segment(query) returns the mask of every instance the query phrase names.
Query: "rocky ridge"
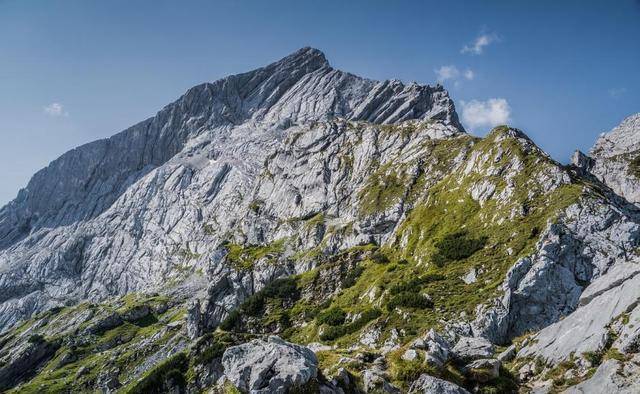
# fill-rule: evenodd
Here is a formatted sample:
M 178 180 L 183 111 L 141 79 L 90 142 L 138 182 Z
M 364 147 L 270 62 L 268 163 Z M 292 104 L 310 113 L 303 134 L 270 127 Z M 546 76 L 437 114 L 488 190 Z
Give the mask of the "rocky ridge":
M 21 392 L 65 389 L 134 392 L 268 391 L 355 392 L 491 392 L 587 390 L 602 387 L 632 392 L 637 388 L 636 271 L 640 216 L 629 191 L 624 191 L 606 160 L 636 151 L 634 117 L 597 142 L 591 157 L 577 154 L 574 166 L 563 166 L 551 159 L 522 132 L 502 125 L 483 138 L 467 135 L 459 124 L 452 101 L 442 87 L 371 81 L 331 68 L 321 52 L 305 48 L 267 67 L 195 87 L 151 118 L 115 136 L 70 151 L 36 175 L 14 201 L 0 210 L 0 325 L 5 331 L 0 338 L 0 389 Z

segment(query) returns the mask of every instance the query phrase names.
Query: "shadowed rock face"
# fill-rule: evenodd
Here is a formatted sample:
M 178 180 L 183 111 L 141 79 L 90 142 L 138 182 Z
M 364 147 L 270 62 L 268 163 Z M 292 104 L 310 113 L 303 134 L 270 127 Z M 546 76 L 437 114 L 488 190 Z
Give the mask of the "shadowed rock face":
M 196 86 L 152 117 L 110 138 L 89 143 L 66 153 L 36 174 L 14 200 L 0 210 L 0 329 L 36 312 L 69 300 L 88 298 L 97 299 L 157 285 L 174 266 L 176 256 L 186 251 L 202 254 L 202 250 L 222 240 L 222 234 L 233 232 L 247 211 L 254 185 L 259 179 L 266 159 L 303 125 L 340 118 L 382 124 L 424 120 L 437 121 L 446 135 L 463 131 L 448 93 L 440 86 L 405 85 L 398 81 L 373 81 L 333 69 L 319 50 L 304 48 L 277 62 L 256 70 Z M 327 206 L 326 196 L 313 196 L 307 204 Z M 202 223 L 216 222 L 215 229 L 208 227 L 206 242 Z

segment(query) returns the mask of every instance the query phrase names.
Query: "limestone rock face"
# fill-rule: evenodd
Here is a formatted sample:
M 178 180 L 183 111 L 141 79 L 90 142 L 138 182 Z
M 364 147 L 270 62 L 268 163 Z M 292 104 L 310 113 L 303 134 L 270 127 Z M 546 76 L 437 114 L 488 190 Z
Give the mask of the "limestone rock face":
M 306 47 L 274 63 L 256 70 L 196 86 L 150 118 L 108 139 L 96 141 L 69 151 L 35 174 L 16 199 L 0 209 L 0 331 L 44 309 L 85 299 L 100 300 L 104 297 L 160 287 L 183 272 L 202 270 L 219 262 L 223 253 L 215 246 L 227 241 L 265 243 L 291 230 L 273 228 L 279 219 L 285 222 L 295 215 L 304 218 L 330 206 L 350 221 L 347 196 L 355 194 L 352 185 L 340 184 L 342 173 L 333 173 L 340 158 L 335 155 L 339 144 L 358 137 L 354 131 L 350 137 L 344 133 L 349 121 L 361 121 L 376 125 L 417 121 L 424 138 L 439 138 L 463 132 L 452 102 L 442 86 L 406 85 L 398 81 L 371 81 L 332 68 L 319 50 Z M 354 164 L 361 172 L 384 151 L 403 149 L 406 140 L 380 139 L 372 127 L 364 134 L 368 141 L 355 156 Z M 390 230 L 399 216 L 399 210 L 371 224 L 362 236 L 335 240 L 334 247 L 365 242 L 375 233 L 379 237 Z M 322 236 L 322 226 L 310 230 L 302 247 L 314 247 Z M 295 271 L 274 272 L 267 263 L 257 274 L 258 282 Z M 235 293 L 254 292 L 253 284 L 243 283 Z M 328 121 L 329 126 L 314 129 L 317 121 Z M 277 175 L 290 172 L 294 176 L 285 180 Z M 263 201 L 266 212 L 256 210 Z M 228 301 L 230 307 L 240 301 Z
M 317 359 L 314 353 L 308 348 L 288 343 L 272 335 L 265 340 L 257 339 L 244 344 L 228 348 L 224 353 L 222 360 L 225 377 L 236 387 L 244 392 L 257 393 L 287 393 L 290 389 L 303 386 L 318 375 Z
M 636 362 L 621 363 L 615 360 L 607 360 L 600 365 L 592 377 L 581 383 L 568 389 L 563 393 L 570 394 L 586 394 L 609 393 L 632 394 L 640 391 L 640 368 Z
M 627 262 L 616 265 L 605 275 L 599 278 L 589 285 L 581 295 L 577 310 L 562 320 L 543 329 L 533 337 L 532 344 L 525 347 L 519 352 L 518 356 L 536 356 L 551 364 L 556 363 L 569 359 L 572 354 L 581 355 L 589 352 L 593 353 L 602 352 L 613 334 L 620 339 L 613 345 L 621 350 L 635 352 L 635 345 L 640 339 L 638 331 L 635 325 L 638 320 L 634 317 L 640 312 L 638 306 L 640 295 L 637 290 L 640 285 L 640 262 Z M 625 313 L 629 313 L 634 316 L 633 322 L 630 318 L 626 323 L 620 322 L 617 326 L 613 323 Z M 623 335 L 618 337 L 616 330 Z
M 589 164 L 590 172 L 620 195 L 633 203 L 640 203 L 640 163 L 637 159 L 640 155 L 640 113 L 628 117 L 619 125 L 609 132 L 601 135 L 591 150 L 590 155 L 593 160 Z

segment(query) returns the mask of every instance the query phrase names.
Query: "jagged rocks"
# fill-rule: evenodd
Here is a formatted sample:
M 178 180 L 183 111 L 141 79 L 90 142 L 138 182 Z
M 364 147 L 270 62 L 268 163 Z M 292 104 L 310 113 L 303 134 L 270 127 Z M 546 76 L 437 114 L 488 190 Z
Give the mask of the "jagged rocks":
M 318 362 L 314 353 L 307 348 L 286 342 L 276 336 L 271 336 L 266 339 L 256 339 L 244 344 L 228 348 L 224 353 L 222 360 L 225 377 L 235 386 L 244 392 L 259 393 L 285 393 L 289 390 L 296 387 L 300 388 L 318 376 Z
M 422 394 L 469 394 L 468 391 L 450 382 L 429 375 L 423 374 L 414 382 L 412 384 L 409 390 L 409 393 Z
M 431 329 L 424 337 L 416 339 L 411 345 L 411 350 L 415 352 L 415 348 L 424 352 L 424 358 L 425 362 L 439 368 L 443 366 L 450 359 L 451 349 L 448 342 L 441 337 L 435 330 Z
M 637 291 L 640 286 L 640 264 L 632 262 L 624 262 L 616 265 L 605 275 L 599 278 L 587 287 L 580 298 L 580 307 L 573 313 L 562 320 L 545 328 L 534 335 L 533 340 L 518 353 L 519 357 L 538 357 L 551 364 L 566 360 L 573 354 L 578 355 L 590 352 L 599 352 L 603 351 L 613 333 L 610 327 L 614 321 L 623 314 L 635 311 L 640 300 L 640 296 Z M 624 339 L 633 338 L 632 343 L 636 337 L 623 335 Z M 621 324 L 621 330 L 630 324 Z
M 636 204 L 640 203 L 640 168 L 638 160 L 640 153 L 640 114 L 635 114 L 624 119 L 622 123 L 609 132 L 601 135 L 594 145 L 590 152 L 591 160 L 588 167 L 589 171 L 618 194 Z

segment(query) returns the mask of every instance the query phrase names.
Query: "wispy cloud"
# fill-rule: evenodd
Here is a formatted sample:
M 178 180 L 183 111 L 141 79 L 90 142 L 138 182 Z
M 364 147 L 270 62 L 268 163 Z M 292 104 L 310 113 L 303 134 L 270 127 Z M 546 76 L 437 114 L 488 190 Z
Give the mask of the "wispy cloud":
M 623 87 L 621 88 L 612 88 L 608 90 L 608 93 L 610 97 L 616 99 L 622 97 L 627 91 L 627 89 Z
M 65 117 L 69 116 L 68 112 L 63 108 L 65 107 L 61 104 L 62 103 L 54 102 L 44 107 L 43 108 L 43 112 L 48 115 L 55 117 Z
M 467 80 L 474 80 L 475 74 L 471 69 L 467 69 L 463 71 L 459 69 L 454 65 L 446 65 L 434 70 L 436 74 L 438 82 L 444 82 L 448 80 L 455 81 L 453 82 L 457 85 L 460 81 L 463 78 Z
M 494 127 L 500 125 L 509 123 L 511 118 L 511 109 L 506 99 L 502 98 L 492 98 L 485 101 L 474 100 L 467 102 L 462 101 L 462 121 L 465 126 L 472 130 L 482 127 Z
M 475 38 L 473 43 L 466 45 L 461 49 L 461 53 L 465 54 L 466 53 L 474 54 L 475 55 L 479 55 L 483 53 L 485 48 L 486 47 L 495 42 L 499 41 L 499 37 L 494 33 L 484 33 Z

